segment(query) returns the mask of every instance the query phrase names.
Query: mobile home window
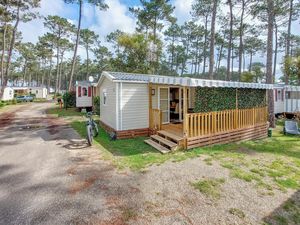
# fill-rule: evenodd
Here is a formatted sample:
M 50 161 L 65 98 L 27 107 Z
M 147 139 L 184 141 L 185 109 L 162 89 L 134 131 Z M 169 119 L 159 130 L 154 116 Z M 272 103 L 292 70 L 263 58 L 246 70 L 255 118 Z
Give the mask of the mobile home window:
M 102 97 L 103 101 L 103 105 L 106 105 L 107 103 L 107 94 L 106 90 L 103 90 L 103 96 Z
M 85 87 L 82 88 L 83 96 L 87 96 L 88 92 L 87 94 L 87 88 Z

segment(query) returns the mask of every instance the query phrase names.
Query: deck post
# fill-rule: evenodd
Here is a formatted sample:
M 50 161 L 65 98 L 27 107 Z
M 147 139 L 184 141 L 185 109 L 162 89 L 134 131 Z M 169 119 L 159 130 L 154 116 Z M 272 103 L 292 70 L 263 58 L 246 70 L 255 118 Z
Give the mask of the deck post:
M 238 119 L 239 121 L 238 116 L 238 90 L 236 87 L 236 105 L 235 109 L 236 107 L 235 112 L 235 129 L 239 128 L 238 127 Z
M 149 127 L 150 129 L 154 128 L 151 126 L 153 126 L 152 115 L 152 85 L 150 82 L 148 86 L 149 88 L 149 94 L 148 92 L 149 98 Z
M 188 125 L 187 110 L 188 112 L 187 105 L 187 87 L 183 87 L 183 124 L 184 140 L 184 148 L 187 149 L 187 145 L 188 129 Z

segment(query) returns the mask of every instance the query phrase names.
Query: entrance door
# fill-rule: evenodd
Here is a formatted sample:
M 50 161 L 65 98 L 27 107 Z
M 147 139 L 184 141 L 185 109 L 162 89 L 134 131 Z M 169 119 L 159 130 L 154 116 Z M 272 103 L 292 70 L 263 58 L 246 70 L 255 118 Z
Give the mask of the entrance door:
M 170 115 L 169 106 L 169 88 L 159 88 L 159 108 L 162 112 L 162 124 L 170 123 L 169 122 L 169 113 Z

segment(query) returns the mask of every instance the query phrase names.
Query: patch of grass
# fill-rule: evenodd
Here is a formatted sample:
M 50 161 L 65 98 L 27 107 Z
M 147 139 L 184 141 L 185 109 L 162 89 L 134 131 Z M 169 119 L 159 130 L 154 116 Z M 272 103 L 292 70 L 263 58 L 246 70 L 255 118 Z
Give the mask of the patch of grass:
M 299 188 L 299 184 L 298 184 L 297 180 L 289 178 L 285 178 L 287 179 L 275 179 L 275 181 L 280 187 L 293 189 L 297 189 Z
M 219 199 L 221 196 L 221 183 L 222 185 L 225 181 L 226 180 L 222 178 L 218 179 L 209 178 L 211 179 L 201 180 L 190 184 L 195 188 L 205 195 L 214 199 Z
M 82 116 L 86 114 L 80 112 L 77 108 L 68 108 L 67 110 L 63 108 L 61 109 L 58 107 L 54 107 L 56 108 L 51 108 L 46 111 L 47 114 L 56 115 L 59 117 L 67 117 Z
M 245 218 L 245 215 L 243 211 L 239 209 L 235 208 L 230 208 L 229 211 L 229 213 L 238 217 L 242 219 Z
M 205 158 L 204 161 L 205 161 L 207 165 L 212 165 L 212 160 L 214 159 L 210 158 Z
M 130 219 L 134 219 L 137 215 L 136 211 L 130 208 L 122 208 L 122 217 L 124 220 L 125 221 L 129 221 Z
M 255 168 L 253 168 L 249 170 L 253 173 L 255 173 L 261 176 L 261 177 L 265 177 L 265 174 L 263 170 Z
M 94 139 L 94 143 L 98 146 L 101 151 L 106 159 L 112 160 L 115 165 L 120 169 L 125 168 L 129 168 L 135 170 L 140 170 L 148 166 L 155 164 L 159 164 L 163 163 L 168 160 L 175 162 L 182 161 L 191 158 L 197 157 L 203 154 L 207 154 L 211 155 L 213 154 L 217 155 L 223 151 L 226 150 L 232 149 L 232 145 L 214 146 L 212 147 L 198 148 L 188 151 L 179 151 L 163 155 L 155 149 L 143 141 L 149 137 L 138 137 L 130 139 L 126 139 L 111 141 L 109 135 L 101 128 L 99 128 L 99 135 Z M 71 125 L 84 139 L 86 136 L 86 131 L 85 122 L 77 121 L 73 121 Z
M 260 181 L 260 179 L 256 174 L 242 170 L 243 169 L 234 169 L 231 171 L 231 175 L 236 178 L 243 180 L 247 182 L 251 182 L 253 180 Z
M 287 219 L 285 217 L 277 215 L 277 216 L 274 217 L 274 219 L 278 225 L 288 225 L 289 224 Z

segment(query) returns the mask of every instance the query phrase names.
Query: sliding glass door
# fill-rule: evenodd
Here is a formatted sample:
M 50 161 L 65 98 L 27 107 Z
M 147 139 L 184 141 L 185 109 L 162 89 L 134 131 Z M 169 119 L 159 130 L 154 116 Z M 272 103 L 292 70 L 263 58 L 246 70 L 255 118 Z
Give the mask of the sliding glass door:
M 169 88 L 159 88 L 159 108 L 162 112 L 162 123 L 164 124 L 169 123 L 170 119 L 170 111 L 169 107 L 170 103 L 169 98 L 170 98 L 169 93 Z

